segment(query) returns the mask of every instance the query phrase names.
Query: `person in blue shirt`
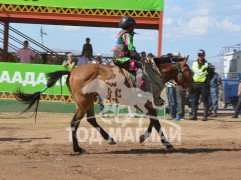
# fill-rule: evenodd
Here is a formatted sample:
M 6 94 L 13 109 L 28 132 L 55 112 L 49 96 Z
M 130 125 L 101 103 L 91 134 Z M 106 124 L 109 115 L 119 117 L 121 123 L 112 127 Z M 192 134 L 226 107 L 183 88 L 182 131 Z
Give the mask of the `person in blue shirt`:
M 219 96 L 219 87 L 221 86 L 222 82 L 222 80 L 219 74 L 215 72 L 215 66 L 213 65 L 212 64 L 209 73 L 210 92 L 209 99 L 209 113 L 211 114 L 210 117 L 217 117 L 218 104 Z

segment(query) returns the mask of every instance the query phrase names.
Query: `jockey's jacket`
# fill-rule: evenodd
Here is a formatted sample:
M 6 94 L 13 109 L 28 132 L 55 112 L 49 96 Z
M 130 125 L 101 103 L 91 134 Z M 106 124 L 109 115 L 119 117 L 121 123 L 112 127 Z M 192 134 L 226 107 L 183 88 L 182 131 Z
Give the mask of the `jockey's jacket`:
M 206 61 L 203 65 L 202 64 L 200 68 L 199 65 L 198 61 L 194 62 L 193 62 L 192 66 L 192 70 L 194 73 L 194 77 L 193 75 L 194 82 L 199 83 L 205 82 L 207 77 L 208 71 L 208 64 Z
M 131 52 L 135 51 L 136 48 L 135 47 L 133 44 L 133 36 L 130 32 L 126 30 L 122 30 L 116 35 L 115 40 L 115 45 L 113 50 L 114 52 L 113 57 L 116 61 L 120 63 L 124 63 L 130 60 L 131 58 Z

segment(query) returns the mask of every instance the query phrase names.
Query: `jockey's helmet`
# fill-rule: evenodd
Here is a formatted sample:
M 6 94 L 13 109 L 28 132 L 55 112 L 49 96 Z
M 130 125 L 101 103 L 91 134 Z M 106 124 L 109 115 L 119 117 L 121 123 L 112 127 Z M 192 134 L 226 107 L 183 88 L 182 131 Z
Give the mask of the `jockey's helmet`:
M 119 23 L 119 27 L 123 29 L 128 29 L 130 27 L 135 25 L 136 23 L 135 19 L 130 16 L 125 16 L 123 17 L 122 17 Z

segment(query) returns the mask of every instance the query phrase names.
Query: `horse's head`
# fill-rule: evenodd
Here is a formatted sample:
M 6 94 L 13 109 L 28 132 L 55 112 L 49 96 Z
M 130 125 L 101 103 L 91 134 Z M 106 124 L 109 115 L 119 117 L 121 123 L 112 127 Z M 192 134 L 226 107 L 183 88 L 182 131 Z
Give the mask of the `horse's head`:
M 173 78 L 177 84 L 181 85 L 184 91 L 185 90 L 190 90 L 191 87 L 194 81 L 193 82 L 192 72 L 187 63 L 189 56 L 188 56 L 186 57 L 185 57 L 183 61 L 180 61 L 176 63 L 176 71 L 178 72 L 174 74 L 176 74 Z

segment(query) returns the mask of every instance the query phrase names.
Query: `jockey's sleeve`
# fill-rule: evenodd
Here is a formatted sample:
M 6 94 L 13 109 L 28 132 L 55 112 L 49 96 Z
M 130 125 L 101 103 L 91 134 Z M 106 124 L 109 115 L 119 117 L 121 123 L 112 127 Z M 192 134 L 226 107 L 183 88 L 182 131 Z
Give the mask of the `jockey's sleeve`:
M 123 34 L 122 37 L 123 43 L 124 41 L 130 51 L 132 51 L 136 49 L 134 45 L 133 44 L 133 36 L 131 34 L 127 33 Z

